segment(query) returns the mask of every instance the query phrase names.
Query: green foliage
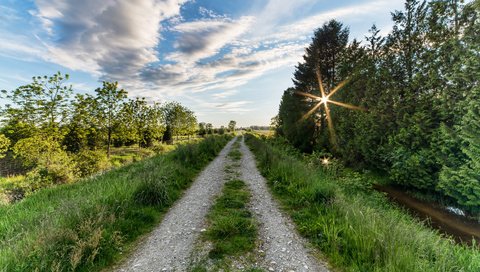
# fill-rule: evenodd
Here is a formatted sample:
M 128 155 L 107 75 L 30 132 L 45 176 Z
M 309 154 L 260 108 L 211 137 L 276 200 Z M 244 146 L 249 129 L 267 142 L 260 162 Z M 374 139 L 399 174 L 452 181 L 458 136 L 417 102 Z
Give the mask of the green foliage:
M 236 122 L 237 121 L 231 120 L 228 125 L 228 130 L 231 132 L 235 132 Z
M 162 105 L 161 109 L 163 113 L 166 130 L 163 141 L 170 141 L 172 136 L 188 135 L 193 135 L 197 129 L 197 121 L 196 117 L 192 111 L 177 102 L 170 102 Z M 171 136 L 167 137 L 167 133 Z
M 312 152 L 312 144 L 314 140 L 315 127 L 311 119 L 303 120 L 303 115 L 308 112 L 308 104 L 305 104 L 300 96 L 295 94 L 295 89 L 289 88 L 284 93 L 280 105 L 278 117 L 279 126 L 277 133 L 282 136 L 283 136 L 293 144 L 296 147 L 302 151 L 307 152 Z
M 370 30 L 365 45 L 354 40 L 348 43 L 348 30 L 336 21 L 328 22 L 314 32 L 311 44 L 307 47 L 303 60 L 296 68 L 293 79 L 295 88 L 285 90 L 280 104 L 278 116 L 275 120 L 277 134 L 284 137 L 299 150 L 308 153 L 314 152 L 330 153 L 347 165 L 357 169 L 366 168 L 389 173 L 392 183 L 417 190 L 456 199 L 458 205 L 470 210 L 478 210 L 478 178 L 472 174 L 479 171 L 469 163 L 472 159 L 467 155 L 471 140 L 462 139 L 459 127 L 470 128 L 472 140 L 478 138 L 474 123 L 466 124 L 466 119 L 479 118 L 473 115 L 478 98 L 471 98 L 478 86 L 479 70 L 479 16 L 478 1 L 432 1 L 406 0 L 403 10 L 392 12 L 393 29 L 383 38 L 375 24 Z M 321 73 L 323 86 L 327 93 L 341 82 L 347 82 L 331 99 L 340 102 L 363 107 L 366 111 L 357 111 L 329 103 L 330 113 L 336 137 L 329 139 L 331 132 L 328 128 L 326 113 L 322 105 L 307 118 L 303 118 L 308 111 L 318 105 L 317 100 L 295 94 L 300 91 L 320 96 L 318 80 L 316 74 L 317 68 Z
M 440 184 L 437 186 L 449 196 L 457 200 L 458 203 L 468 208 L 468 210 L 476 213 L 480 213 L 480 101 L 480 86 L 477 85 L 469 94 L 464 104 L 466 112 L 455 132 L 452 132 L 453 135 L 445 135 L 446 137 L 451 136 L 450 139 L 456 143 L 460 150 L 458 157 L 463 158 L 463 162 L 453 161 L 455 157 L 448 160 L 440 174 Z M 480 64 L 478 58 L 473 58 L 466 64 L 478 67 Z M 477 69 L 475 73 L 480 77 L 480 71 Z M 477 43 L 476 49 L 480 49 L 480 43 Z
M 68 104 L 69 98 L 73 91 L 71 86 L 64 86 L 64 82 L 69 79 L 69 74 L 63 75 L 59 72 L 51 76 L 38 76 L 32 78 L 33 82 L 27 85 L 21 86 L 8 94 L 7 99 L 11 100 L 13 104 L 7 104 L 6 108 L 4 112 L 8 119 L 13 120 L 20 120 L 25 123 L 30 124 L 34 124 L 46 130 L 50 133 L 58 134 L 61 126 L 66 120 L 69 113 Z
M 151 230 L 156 226 L 167 207 L 181 196 L 181 191 L 188 186 L 203 166 L 215 157 L 220 147 L 226 144 L 228 137 L 214 137 L 206 144 L 202 141 L 191 146 L 190 151 L 198 154 L 198 148 L 210 155 L 202 160 L 185 163 L 176 160 L 175 151 L 110 171 L 98 176 L 75 183 L 42 190 L 18 203 L 0 207 L 0 271 L 51 271 L 55 269 L 59 271 L 98 271 L 116 261 L 121 255 L 129 252 L 135 239 Z M 162 210 L 151 206 L 151 202 L 140 204 L 134 196 L 146 183 L 161 179 L 162 176 L 167 188 L 169 202 Z M 145 173 L 151 173 L 150 178 L 145 177 Z
M 157 103 L 152 106 L 148 106 L 145 98 L 136 98 L 135 100 L 131 100 L 125 104 L 122 110 L 123 125 L 125 127 L 121 130 L 125 133 L 132 129 L 132 138 L 142 147 L 152 147 L 155 140 L 160 140 L 165 130 L 163 117 L 163 112 L 159 104 Z
M 120 123 L 120 112 L 122 108 L 122 102 L 126 99 L 127 95 L 126 91 L 122 89 L 118 89 L 118 82 L 111 82 L 103 81 L 103 87 L 95 89 L 96 95 L 97 106 L 96 111 L 97 117 L 99 121 L 99 125 L 106 135 L 107 149 L 107 156 L 110 157 L 110 148 L 112 141 L 112 135 L 115 129 Z
M 202 136 L 202 137 L 206 135 L 207 133 L 206 127 L 206 123 L 202 122 L 200 123 L 199 124 L 198 135 Z
M 77 168 L 80 177 L 87 177 L 102 171 L 107 170 L 110 166 L 109 161 L 105 153 L 100 151 L 87 150 L 83 150 L 73 155 L 73 159 Z
M 320 166 L 308 164 L 301 158 L 290 154 L 289 148 L 277 143 L 272 147 L 269 143 L 247 134 L 246 141 L 256 156 L 260 170 L 267 179 L 274 194 L 292 217 L 300 233 L 307 238 L 327 256 L 329 263 L 346 271 L 476 271 L 480 269 L 480 256 L 477 246 L 471 247 L 456 244 L 450 239 L 445 237 L 425 226 L 400 209 L 389 203 L 388 199 L 380 193 L 369 190 L 370 185 L 366 175 L 346 172 L 339 176 L 327 175 Z
M 26 165 L 35 169 L 31 174 L 34 180 L 38 178 L 43 179 L 51 180 L 52 183 L 65 183 L 73 181 L 76 170 L 74 162 L 55 140 L 51 137 L 48 137 L 39 135 L 32 137 L 23 139 L 18 141 L 13 148 L 14 154 L 22 159 Z
M 1 134 L 0 135 L 0 159 L 5 157 L 5 154 L 8 150 L 10 146 L 10 141 L 5 135 Z

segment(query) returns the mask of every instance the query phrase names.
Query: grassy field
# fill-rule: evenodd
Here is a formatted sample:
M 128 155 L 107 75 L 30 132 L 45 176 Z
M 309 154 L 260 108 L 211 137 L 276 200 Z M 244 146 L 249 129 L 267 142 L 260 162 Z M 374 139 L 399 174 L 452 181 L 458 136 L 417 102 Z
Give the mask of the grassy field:
M 111 264 L 128 252 L 136 238 L 152 229 L 171 204 L 180 197 L 182 192 L 207 163 L 213 159 L 230 138 L 228 135 L 208 138 L 196 144 L 180 145 L 175 151 L 137 162 L 79 182 L 38 191 L 31 196 L 13 205 L 0 206 L 0 271 L 86 271 L 99 270 Z
M 417 271 L 421 272 L 434 271 L 480 271 L 480 251 L 478 246 L 470 247 L 455 244 L 452 239 L 443 237 L 436 231 L 430 229 L 404 211 L 389 203 L 385 196 L 370 189 L 370 183 L 364 175 L 349 171 L 341 171 L 333 164 L 322 167 L 320 161 L 313 163 L 306 158 L 297 156 L 297 152 L 282 143 L 275 144 L 275 140 L 263 140 L 251 135 L 246 135 L 247 143 L 255 154 L 262 174 L 268 179 L 270 187 L 285 209 L 293 218 L 301 234 L 306 237 L 325 254 L 332 265 L 346 271 Z

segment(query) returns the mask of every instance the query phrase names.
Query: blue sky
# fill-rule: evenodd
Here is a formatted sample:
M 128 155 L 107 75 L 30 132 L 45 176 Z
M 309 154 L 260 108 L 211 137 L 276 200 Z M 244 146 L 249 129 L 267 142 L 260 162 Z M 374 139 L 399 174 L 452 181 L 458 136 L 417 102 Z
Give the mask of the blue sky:
M 29 1 L 11 0 L 0 0 L 0 89 L 10 90 L 30 82 L 31 76 L 50 75 L 58 71 L 70 74 L 70 82 L 76 92 L 91 92 L 105 80 L 118 81 L 129 93 L 129 97 L 142 96 L 151 101 L 178 101 L 195 111 L 199 121 L 210 122 L 216 126 L 225 125 L 231 120 L 236 120 L 239 126 L 266 125 L 277 112 L 283 90 L 291 86 L 291 79 L 295 64 L 299 62 L 314 30 L 330 19 L 337 19 L 350 29 L 350 38 L 363 39 L 374 22 L 386 35 L 391 28 L 390 12 L 403 8 L 403 1 L 399 0 L 327 0 L 140 0 L 136 1 L 128 0 L 33 0 Z

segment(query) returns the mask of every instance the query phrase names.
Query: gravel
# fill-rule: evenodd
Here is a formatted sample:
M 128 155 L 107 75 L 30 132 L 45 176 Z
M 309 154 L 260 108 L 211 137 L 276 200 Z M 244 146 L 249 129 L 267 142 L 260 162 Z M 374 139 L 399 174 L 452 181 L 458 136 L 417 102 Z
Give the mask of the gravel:
M 225 181 L 225 176 L 224 169 L 228 160 L 226 157 L 231 148 L 232 143 L 237 139 L 235 138 L 227 144 L 216 159 L 207 166 L 180 200 L 176 202 L 163 219 L 160 224 L 117 271 L 186 271 L 189 265 L 189 258 L 195 241 L 198 237 L 204 224 L 205 217 L 213 202 L 213 198 L 220 192 Z
M 116 271 L 187 271 L 191 263 L 191 259 L 195 244 L 198 240 L 200 233 L 205 231 L 205 218 L 215 198 L 220 192 L 226 180 L 230 177 L 225 171 L 225 166 L 232 162 L 226 157 L 236 137 L 227 144 L 216 159 L 207 166 L 180 200 L 176 202 L 163 219 L 159 226 L 142 242 L 138 248 Z M 243 154 L 239 168 L 240 178 L 248 184 L 252 194 L 251 202 L 249 206 L 259 224 L 259 235 L 260 245 L 257 249 L 258 265 L 268 271 L 293 271 L 298 272 L 305 271 L 328 272 L 324 264 L 314 257 L 317 253 L 314 249 L 306 247 L 307 243 L 296 231 L 294 226 L 289 217 L 283 214 L 267 188 L 265 179 L 261 175 L 256 166 L 254 156 L 242 140 L 240 150 Z
M 240 168 L 241 172 L 241 179 L 249 185 L 252 193 L 251 206 L 259 224 L 259 235 L 262 242 L 260 252 L 265 254 L 262 266 L 269 271 L 313 271 L 324 272 L 328 271 L 324 264 L 317 260 L 313 255 L 317 255 L 314 250 L 305 246 L 308 243 L 297 233 L 293 224 L 289 217 L 284 215 L 280 210 L 278 205 L 267 188 L 266 181 L 259 172 L 256 166 L 254 156 L 242 140 L 240 149 L 243 154 Z

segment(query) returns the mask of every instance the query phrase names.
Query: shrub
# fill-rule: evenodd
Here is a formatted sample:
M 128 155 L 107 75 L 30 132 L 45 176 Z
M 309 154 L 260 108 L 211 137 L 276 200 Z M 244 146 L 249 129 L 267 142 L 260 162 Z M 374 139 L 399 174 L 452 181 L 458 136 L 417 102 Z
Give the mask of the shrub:
M 157 154 L 168 152 L 169 152 L 175 149 L 175 147 L 174 145 L 170 145 L 161 143 L 156 143 L 151 149 Z
M 110 163 L 105 153 L 106 152 L 101 151 L 83 150 L 74 155 L 74 161 L 76 165 L 80 177 L 86 177 L 91 175 L 105 170 L 110 167 Z
M 38 175 L 38 177 L 51 178 L 54 183 L 62 183 L 71 182 L 75 177 L 76 168 L 73 161 L 61 147 L 60 144 L 51 137 L 44 137 L 41 135 L 37 135 L 32 137 L 23 139 L 18 141 L 13 148 L 15 156 L 20 157 L 26 166 L 32 166 L 35 168 L 31 174 L 32 175 Z

